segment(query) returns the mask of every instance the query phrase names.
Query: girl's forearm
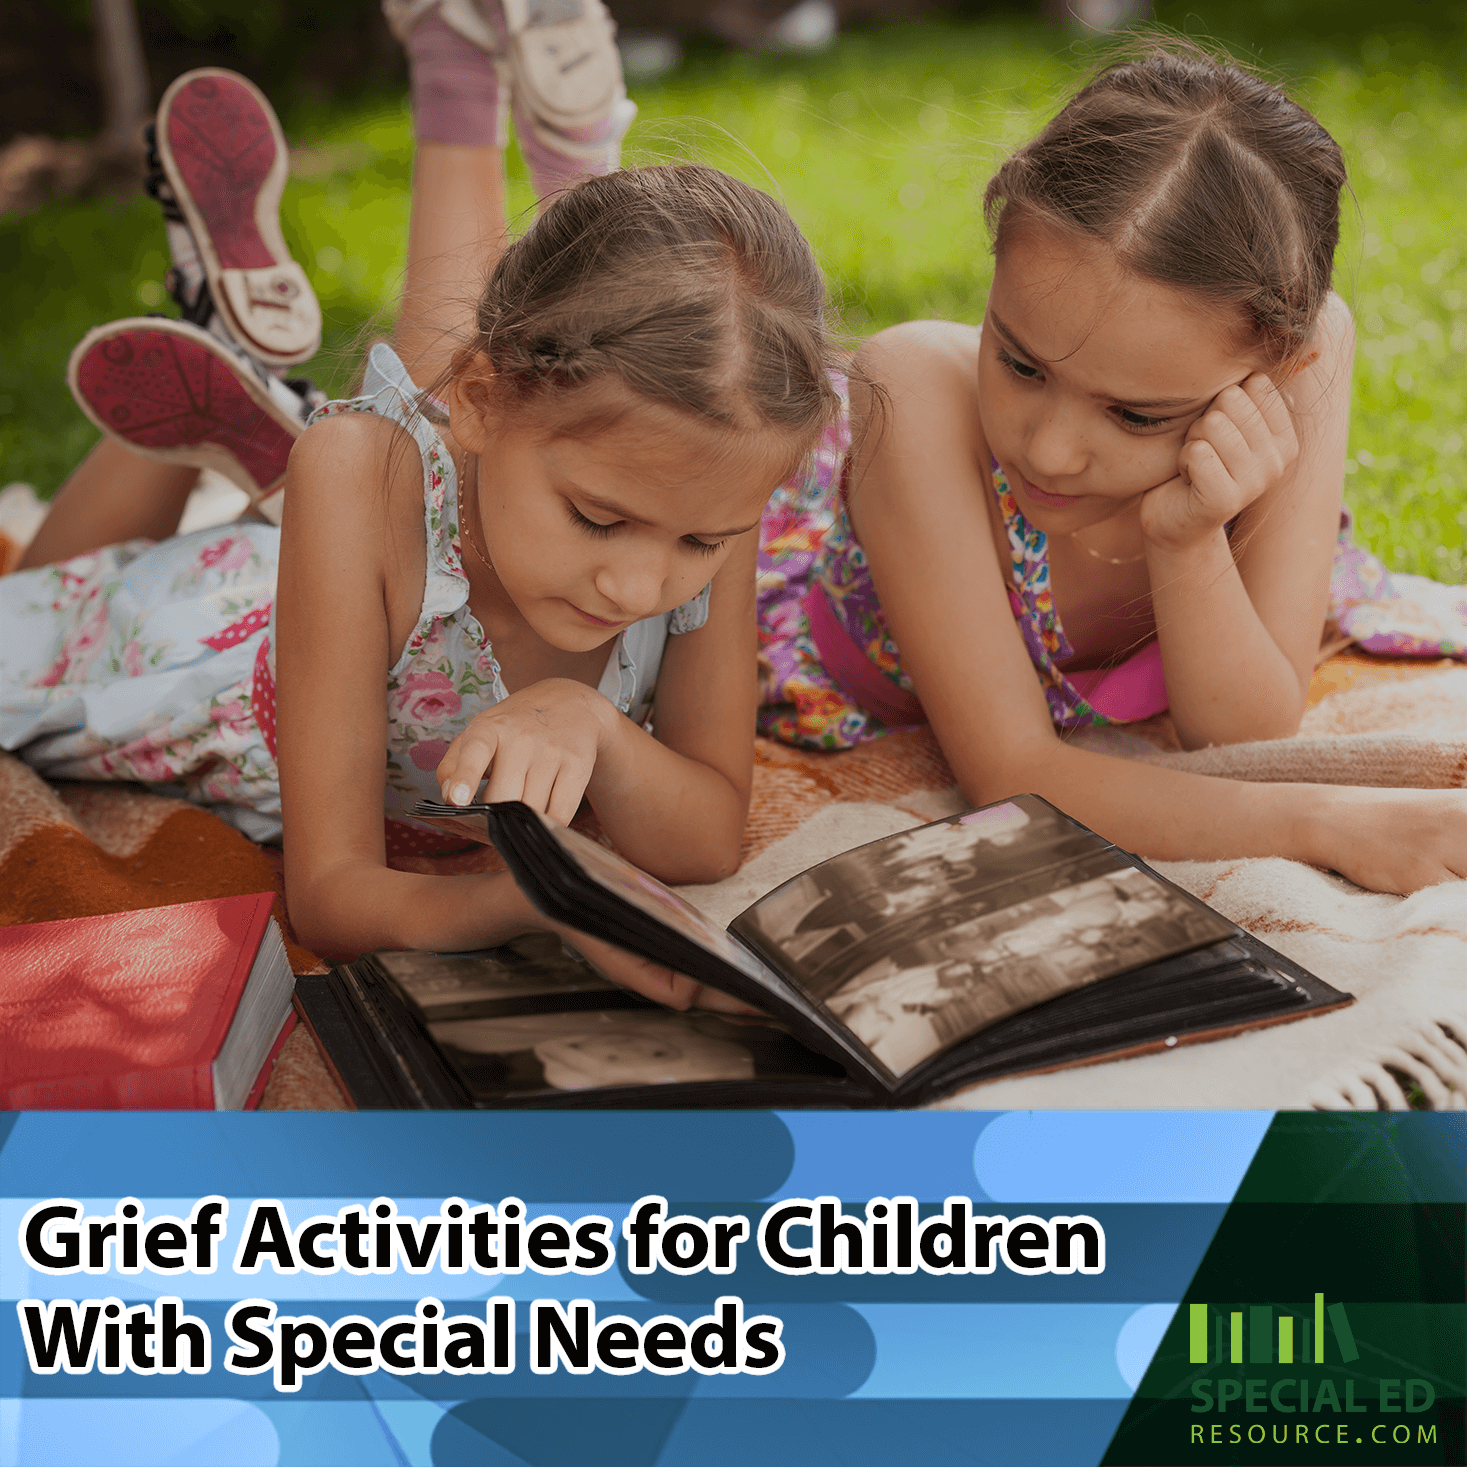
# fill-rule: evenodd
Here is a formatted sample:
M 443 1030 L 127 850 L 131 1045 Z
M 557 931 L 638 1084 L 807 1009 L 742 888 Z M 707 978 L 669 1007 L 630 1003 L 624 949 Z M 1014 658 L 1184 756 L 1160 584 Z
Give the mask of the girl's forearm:
M 1192 774 L 1091 752 L 1054 740 L 1024 759 L 961 780 L 974 803 L 986 803 L 1017 793 L 1036 793 L 1122 848 L 1157 860 L 1196 860 L 1281 856 L 1316 864 L 1330 864 L 1322 824 L 1331 791 L 1323 787 L 1303 784 L 1258 784 Z
M 1147 551 L 1154 609 L 1172 719 L 1184 748 L 1286 737 L 1297 732 L 1306 694 L 1298 673 L 1259 616 L 1240 577 L 1224 532 L 1220 530 L 1203 542 L 1182 552 L 1153 545 Z
M 420 875 L 391 871 L 369 861 L 346 862 L 306 882 L 287 872 L 290 903 L 299 938 L 313 949 L 331 954 L 386 950 L 470 951 L 498 945 L 530 931 L 549 931 L 572 946 L 609 979 L 652 1000 L 683 1010 L 696 1002 L 725 1011 L 748 1012 L 745 1005 L 717 994 L 703 995 L 698 984 L 659 965 L 624 951 L 575 927 L 554 923 L 532 907 L 506 872 L 456 876 Z
M 668 884 L 713 882 L 729 874 L 738 867 L 748 801 L 720 771 L 667 748 L 627 718 L 619 716 L 608 747 L 602 750 L 586 793 L 604 829 L 627 858 Z
M 327 953 L 409 949 L 463 951 L 494 946 L 547 924 L 533 909 L 506 872 L 454 875 L 423 875 L 392 870 L 369 860 L 345 861 L 325 871 L 297 878 L 287 865 L 287 887 L 293 924 L 303 945 Z

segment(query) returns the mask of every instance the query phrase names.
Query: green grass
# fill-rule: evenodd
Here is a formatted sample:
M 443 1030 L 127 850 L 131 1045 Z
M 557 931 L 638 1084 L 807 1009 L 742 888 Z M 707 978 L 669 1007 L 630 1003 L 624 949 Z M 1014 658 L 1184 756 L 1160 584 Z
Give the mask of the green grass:
M 634 89 L 642 111 L 627 151 L 636 160 L 697 156 L 780 192 L 813 242 L 854 334 L 920 315 L 978 320 L 991 267 L 976 198 L 997 157 L 1038 128 L 1089 63 L 1089 48 L 1037 22 L 928 23 L 846 34 L 829 53 L 813 58 L 696 54 L 668 79 Z M 1348 206 L 1337 284 L 1355 309 L 1359 333 L 1348 488 L 1363 539 L 1396 568 L 1467 582 L 1467 264 L 1460 220 L 1467 95 L 1460 39 L 1374 36 L 1266 43 L 1267 30 L 1239 23 L 1238 41 L 1288 78 L 1295 95 L 1316 110 L 1345 148 L 1358 204 Z M 92 201 L 58 206 L 0 225 L 0 300 L 12 325 L 10 349 L 0 361 L 0 482 L 23 477 L 50 493 L 95 436 L 68 398 L 62 376 L 68 350 L 90 325 L 153 308 L 166 259 L 155 206 L 142 199 L 128 206 Z M 367 322 L 389 312 L 403 262 L 412 140 L 401 97 L 341 109 L 320 104 L 285 118 L 292 139 L 308 146 L 312 173 L 291 180 L 283 214 L 287 238 L 312 276 L 327 318 L 326 348 L 314 374 L 340 391 L 352 375 L 351 348 Z M 511 209 L 526 218 L 532 201 L 518 160 L 511 158 Z

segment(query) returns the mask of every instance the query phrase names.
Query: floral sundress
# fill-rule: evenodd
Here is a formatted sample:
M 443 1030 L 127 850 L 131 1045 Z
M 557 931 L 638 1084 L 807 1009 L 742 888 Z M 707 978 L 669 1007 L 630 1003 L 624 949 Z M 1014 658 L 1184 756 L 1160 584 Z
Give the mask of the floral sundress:
M 784 742 L 819 749 L 849 748 L 885 733 L 891 725 L 919 721 L 920 709 L 885 620 L 863 550 L 851 526 L 843 489 L 850 424 L 846 412 L 827 433 L 810 469 L 775 492 L 762 518 L 759 568 L 760 730 Z M 1366 651 L 1383 655 L 1467 657 L 1467 588 L 1445 586 L 1421 577 L 1391 572 L 1374 556 L 1351 541 L 1349 514 L 1343 513 L 1331 577 L 1331 615 L 1341 634 Z M 1026 522 L 1000 468 L 993 466 L 992 486 L 1006 529 L 1010 555 L 1009 602 L 1057 727 L 1073 727 L 1121 721 L 1100 713 L 1058 665 L 1073 655 L 1053 604 L 1045 533 Z M 907 705 L 912 714 L 883 721 L 854 686 L 843 686 L 821 656 L 807 606 L 813 588 L 822 591 L 838 627 L 891 690 L 882 701 Z
M 47 778 L 137 781 L 205 806 L 255 840 L 277 839 L 281 831 L 275 732 L 273 617 L 280 530 L 270 525 L 241 522 L 159 542 L 136 540 L 0 579 L 0 747 L 17 753 Z M 449 744 L 479 711 L 508 696 L 493 651 L 468 605 L 469 585 L 459 556 L 457 474 L 437 430 L 418 408 L 419 393 L 395 353 L 379 342 L 371 351 L 362 397 L 326 404 L 316 416 L 357 410 L 389 417 L 412 435 L 422 458 L 428 563 L 422 608 L 414 630 L 388 676 L 385 810 L 391 830 L 418 799 L 439 795 L 434 772 Z M 699 628 L 707 619 L 709 587 L 669 613 L 634 623 L 615 639 L 599 688 L 621 711 L 641 721 L 648 716 L 666 638 Z

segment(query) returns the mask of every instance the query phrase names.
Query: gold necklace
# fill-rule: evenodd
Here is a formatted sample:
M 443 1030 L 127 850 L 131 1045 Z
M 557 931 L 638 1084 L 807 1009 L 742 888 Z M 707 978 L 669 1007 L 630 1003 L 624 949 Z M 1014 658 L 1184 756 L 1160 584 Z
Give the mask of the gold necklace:
M 497 572 L 487 554 L 478 547 L 473 531 L 473 520 L 477 518 L 479 504 L 478 479 L 478 461 L 476 456 L 473 462 L 472 486 L 473 498 L 473 515 L 468 515 L 461 512 L 460 517 L 464 535 L 475 555 L 485 567 L 497 576 Z
M 1116 558 L 1104 555 L 1078 539 L 1078 531 L 1069 531 L 1066 535 L 1085 552 L 1095 559 L 1114 566 L 1125 566 L 1138 563 L 1146 558 L 1145 550 L 1139 555 L 1127 558 Z

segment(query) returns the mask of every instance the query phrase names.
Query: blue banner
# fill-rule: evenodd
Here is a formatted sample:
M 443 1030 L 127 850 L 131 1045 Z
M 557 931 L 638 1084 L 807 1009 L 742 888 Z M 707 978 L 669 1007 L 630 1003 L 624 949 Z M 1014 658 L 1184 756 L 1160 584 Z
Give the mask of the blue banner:
M 900 1460 L 1077 1467 L 1102 1461 L 1168 1329 L 1189 1328 L 1182 1302 L 1273 1121 L 1268 1113 L 662 1113 L 30 1114 L 3 1119 L 0 1270 L 8 1319 L 0 1333 L 0 1461 L 28 1466 L 371 1467 L 708 1467 Z M 1442 1142 L 1429 1165 L 1459 1165 L 1465 1133 L 1456 1118 L 1420 1116 Z

